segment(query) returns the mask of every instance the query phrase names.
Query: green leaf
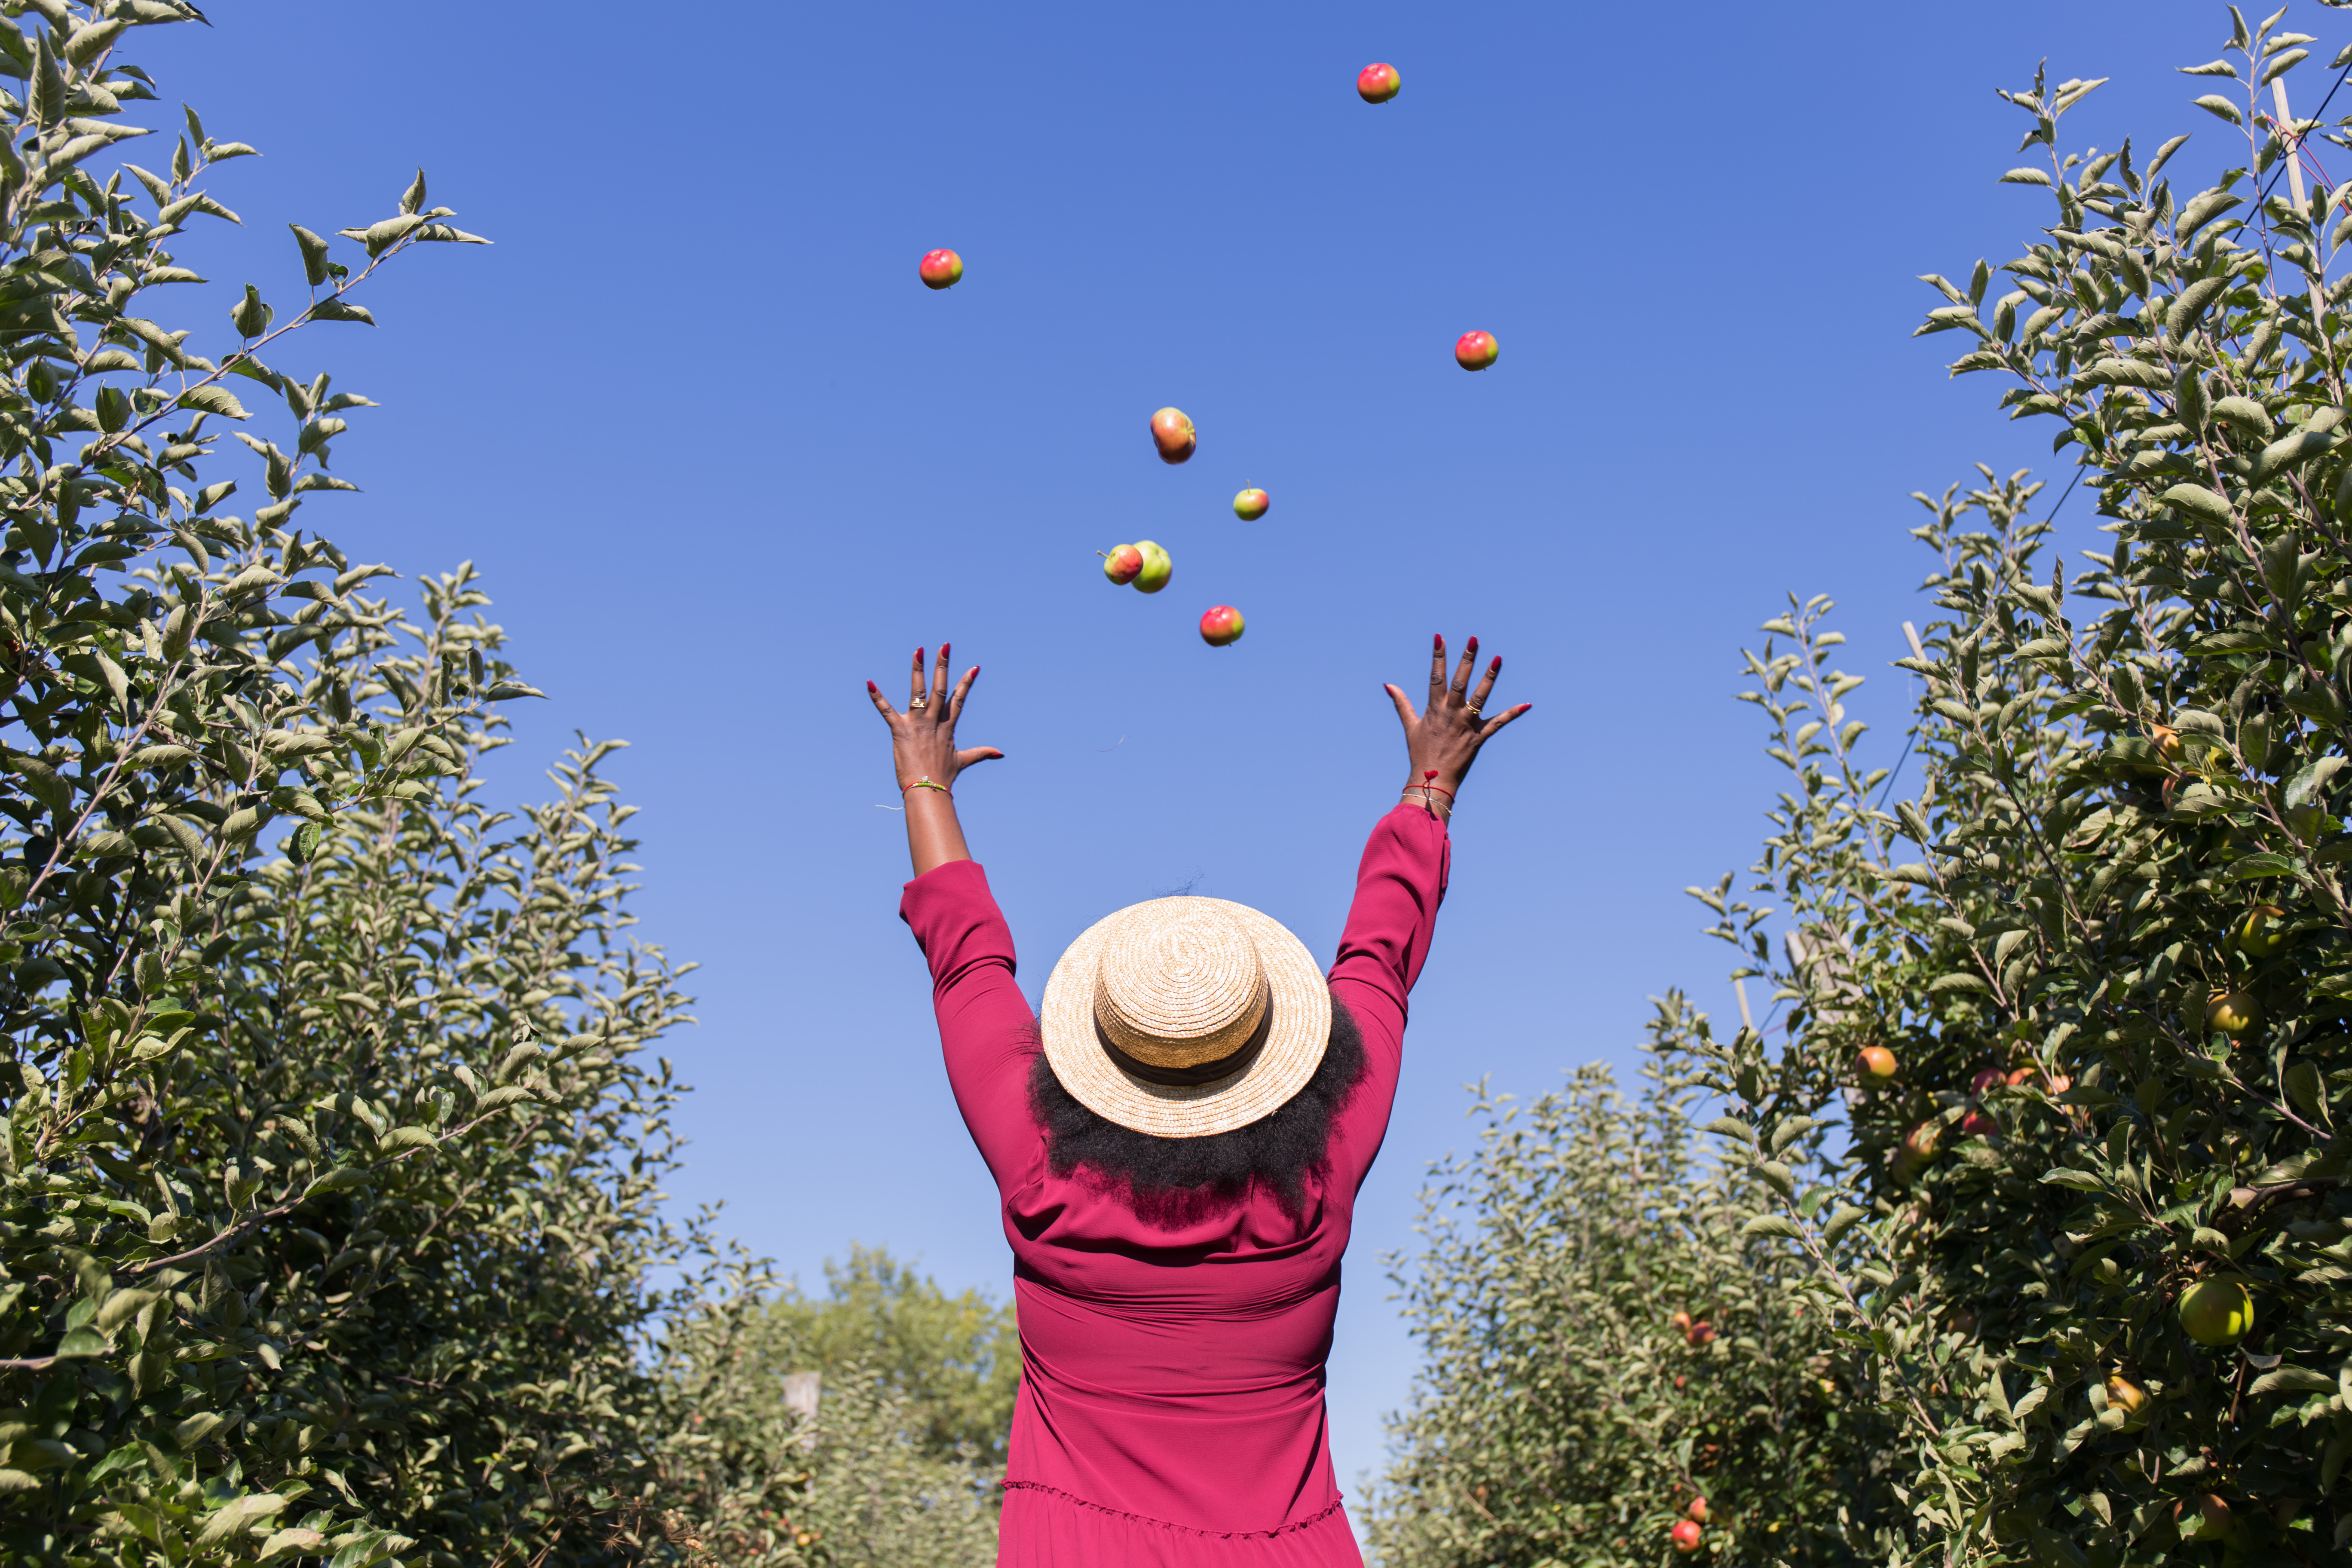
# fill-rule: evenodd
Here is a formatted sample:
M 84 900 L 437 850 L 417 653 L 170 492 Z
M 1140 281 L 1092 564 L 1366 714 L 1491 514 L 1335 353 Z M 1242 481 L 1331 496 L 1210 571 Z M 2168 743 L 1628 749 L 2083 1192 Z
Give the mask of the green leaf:
M 2257 1378 L 2248 1390 L 2249 1394 L 2257 1396 L 2281 1391 L 2303 1393 L 2334 1392 L 2337 1385 L 2337 1378 L 2311 1369 L 2290 1365 L 2283 1365 Z
M 2107 1184 L 2089 1173 L 2065 1168 L 2056 1168 L 2046 1172 L 2041 1179 L 2044 1184 L 2069 1187 L 2086 1192 L 2105 1192 Z
M 1772 1215 L 1761 1215 L 1750 1219 L 1742 1226 L 1741 1236 L 1752 1237 L 1799 1237 L 1802 1235 L 1796 1224 L 1782 1216 Z
M 2192 100 L 2195 106 L 2204 109 L 2235 125 L 2242 125 L 2243 120 L 2239 109 L 2228 99 L 2217 94 L 2206 94 Z
M 2032 167 L 2018 167 L 2011 170 L 2000 177 L 1998 183 L 2008 183 L 2050 186 L 2053 183 L 2051 176 L 2046 171 Z
M 329 281 L 329 242 L 313 232 L 296 225 L 289 225 L 289 228 L 296 238 L 300 250 L 307 281 L 314 289 Z

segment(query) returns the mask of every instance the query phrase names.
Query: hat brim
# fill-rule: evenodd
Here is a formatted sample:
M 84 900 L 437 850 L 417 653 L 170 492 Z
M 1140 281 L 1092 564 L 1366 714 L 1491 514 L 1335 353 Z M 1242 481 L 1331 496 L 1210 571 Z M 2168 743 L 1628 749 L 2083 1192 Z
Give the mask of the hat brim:
M 1098 1042 L 1093 1006 L 1101 950 L 1122 910 L 1097 922 L 1074 941 L 1057 963 L 1046 984 L 1039 1022 L 1044 1051 L 1058 1080 L 1082 1104 L 1117 1124 L 1150 1135 L 1173 1138 L 1207 1136 L 1249 1125 L 1273 1112 L 1304 1089 L 1320 1064 L 1330 1037 L 1331 999 L 1323 973 L 1305 946 L 1280 923 L 1244 904 L 1206 899 L 1239 922 L 1257 950 L 1268 987 L 1272 1019 L 1265 1044 L 1246 1068 L 1229 1078 L 1201 1086 L 1168 1086 L 1139 1079 L 1116 1065 Z

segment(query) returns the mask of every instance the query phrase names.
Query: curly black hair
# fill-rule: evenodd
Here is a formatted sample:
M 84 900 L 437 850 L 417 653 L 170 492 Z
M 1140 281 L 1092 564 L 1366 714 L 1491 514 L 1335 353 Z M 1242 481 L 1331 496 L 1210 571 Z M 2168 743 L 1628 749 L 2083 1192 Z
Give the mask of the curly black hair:
M 1270 1193 L 1289 1215 L 1302 1212 L 1307 1177 L 1325 1168 L 1331 1124 L 1363 1077 L 1366 1062 L 1360 1033 L 1345 1006 L 1334 997 L 1328 1047 L 1310 1080 L 1277 1110 L 1244 1127 L 1207 1136 L 1171 1139 L 1141 1132 L 1114 1123 L 1081 1103 L 1062 1085 L 1041 1049 L 1033 1064 L 1030 1085 L 1031 1108 L 1046 1136 L 1048 1168 L 1058 1177 L 1079 1172 L 1108 1187 L 1124 1188 L 1137 1214 L 1156 1228 L 1175 1229 L 1241 1203 L 1254 1184 Z

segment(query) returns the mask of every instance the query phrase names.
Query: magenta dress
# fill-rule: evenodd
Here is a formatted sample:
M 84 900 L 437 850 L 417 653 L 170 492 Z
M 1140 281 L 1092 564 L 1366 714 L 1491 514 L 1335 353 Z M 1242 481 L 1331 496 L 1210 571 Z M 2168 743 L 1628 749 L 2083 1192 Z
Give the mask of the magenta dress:
M 1397 1082 L 1409 992 L 1423 962 L 1446 883 L 1450 853 L 1444 824 L 1420 807 L 1396 807 L 1370 836 L 1329 986 L 1358 1021 L 1366 1057 L 1365 1074 L 1335 1119 L 1326 1170 L 1309 1178 L 1297 1216 L 1256 1189 L 1230 1208 L 1178 1230 L 1154 1228 L 1102 1184 L 1052 1175 L 1026 1087 L 1036 1049 L 1034 1013 L 1014 982 L 1014 945 L 978 863 L 952 861 L 907 883 L 900 910 L 929 960 L 950 1081 L 962 1116 L 995 1182 L 1015 1263 L 1014 1293 L 1024 1363 L 1010 1438 L 999 1563 L 1022 1568 L 1356 1568 L 1361 1562 L 1331 1468 L 1325 1410 L 1325 1372 L 1356 1195 L 1383 1140 Z

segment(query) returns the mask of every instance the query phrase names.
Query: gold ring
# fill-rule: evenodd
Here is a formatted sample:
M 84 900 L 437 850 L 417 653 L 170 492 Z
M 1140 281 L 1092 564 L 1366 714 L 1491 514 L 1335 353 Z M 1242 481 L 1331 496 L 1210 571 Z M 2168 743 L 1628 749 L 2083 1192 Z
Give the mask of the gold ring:
M 1481 709 L 1475 705 L 1465 704 L 1465 712 L 1475 720 L 1482 717 Z
M 928 700 L 924 698 L 917 698 L 910 700 L 909 710 L 920 710 L 926 708 Z

